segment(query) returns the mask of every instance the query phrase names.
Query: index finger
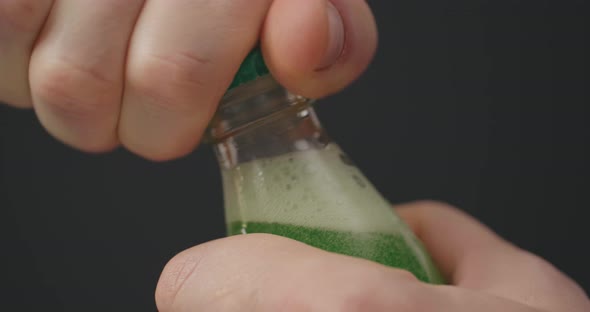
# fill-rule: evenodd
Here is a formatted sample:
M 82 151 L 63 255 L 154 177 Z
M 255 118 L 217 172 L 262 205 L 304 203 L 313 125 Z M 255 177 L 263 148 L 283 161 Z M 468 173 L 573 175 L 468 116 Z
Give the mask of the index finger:
M 426 201 L 397 206 L 397 212 L 411 227 L 424 244 L 444 274 L 451 283 L 461 287 L 482 290 L 486 292 L 533 306 L 556 311 L 565 311 L 567 307 L 584 306 L 588 300 L 584 292 L 578 285 L 548 262 L 507 242 L 488 228 L 470 216 L 457 209 L 441 203 Z
M 539 311 L 526 305 L 494 296 L 479 295 L 476 291 L 447 286 L 434 286 L 420 282 L 409 272 L 392 268 L 370 261 L 327 252 L 287 238 L 265 234 L 250 234 L 234 236 L 206 243 L 187 250 L 174 257 L 166 266 L 161 275 L 156 292 L 156 302 L 160 312 L 198 311 L 363 311 L 378 312 L 393 311 L 416 312 L 420 311 L 461 312 L 473 311 L 484 312 L 500 311 L 523 312 Z
M 366 260 L 330 253 L 284 237 L 265 234 L 249 234 L 234 236 L 206 243 L 187 250 L 174 257 L 164 268 L 156 289 L 156 300 L 159 311 L 283 311 L 288 307 L 290 311 L 396 311 L 411 304 L 419 304 L 422 300 L 419 294 L 421 283 L 409 272 L 391 268 Z

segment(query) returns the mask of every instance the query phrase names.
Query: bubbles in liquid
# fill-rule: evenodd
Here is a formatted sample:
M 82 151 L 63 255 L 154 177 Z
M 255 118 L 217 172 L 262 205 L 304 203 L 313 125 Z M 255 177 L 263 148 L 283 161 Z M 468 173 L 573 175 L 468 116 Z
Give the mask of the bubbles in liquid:
M 377 248 L 381 250 L 400 250 L 398 244 L 409 246 L 408 251 L 417 254 L 420 265 L 429 266 L 428 262 L 416 251 L 420 245 L 407 238 L 399 221 L 394 215 L 389 203 L 374 190 L 369 182 L 346 155 L 335 145 L 329 145 L 322 149 L 313 149 L 266 159 L 260 159 L 223 172 L 226 190 L 226 208 L 228 222 L 237 224 L 235 232 L 246 233 L 246 225 L 275 227 L 288 226 L 292 229 L 309 229 L 314 231 L 301 232 L 303 236 L 293 238 L 327 242 L 331 244 L 348 244 L 353 237 L 361 237 L 350 246 L 356 249 Z M 384 245 L 379 241 L 372 245 L 367 244 L 364 234 L 395 235 L 399 238 L 389 245 Z M 349 233 L 338 241 L 334 241 L 337 233 Z M 403 256 L 400 252 L 389 252 L 388 255 Z M 251 227 L 252 232 L 257 232 Z
M 359 170 L 353 165 L 351 160 L 335 146 L 328 146 L 322 149 L 296 152 L 276 157 L 256 160 L 248 163 L 240 164 L 238 168 L 224 172 L 224 182 L 229 190 L 238 188 L 239 192 L 228 192 L 226 200 L 228 220 L 242 220 L 266 222 L 279 222 L 310 226 L 318 226 L 334 229 L 351 229 L 360 230 L 366 228 L 387 232 L 395 232 L 396 219 L 391 213 L 391 207 L 370 185 Z M 365 221 L 359 222 L 358 214 L 362 214 Z

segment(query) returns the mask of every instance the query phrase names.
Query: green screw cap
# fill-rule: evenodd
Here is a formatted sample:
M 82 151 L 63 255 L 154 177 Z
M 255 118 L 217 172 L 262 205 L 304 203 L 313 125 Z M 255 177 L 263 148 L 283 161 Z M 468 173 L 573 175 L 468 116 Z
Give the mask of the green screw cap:
M 254 80 L 270 73 L 264 61 L 260 48 L 256 46 L 247 56 L 241 65 L 233 81 L 228 89 L 228 91 L 240 85 Z

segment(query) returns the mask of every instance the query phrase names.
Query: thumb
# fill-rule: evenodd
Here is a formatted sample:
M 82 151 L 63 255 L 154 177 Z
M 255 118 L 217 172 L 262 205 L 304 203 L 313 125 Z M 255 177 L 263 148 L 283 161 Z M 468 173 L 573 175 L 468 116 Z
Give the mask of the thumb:
M 329 95 L 338 91 L 345 87 L 358 77 L 367 67 L 375 52 L 377 43 L 377 31 L 373 16 L 365 0 L 275 0 L 270 8 L 261 36 L 262 49 L 268 66 L 277 80 L 292 92 L 312 98 L 317 98 Z

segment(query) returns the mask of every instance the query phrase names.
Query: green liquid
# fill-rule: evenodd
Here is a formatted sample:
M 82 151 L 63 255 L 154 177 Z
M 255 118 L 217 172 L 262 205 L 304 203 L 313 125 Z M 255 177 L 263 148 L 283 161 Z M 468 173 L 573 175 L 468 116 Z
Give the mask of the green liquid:
M 419 260 L 414 251 L 403 237 L 399 235 L 372 232 L 356 233 L 308 227 L 279 223 L 251 222 L 244 226 L 242 222 L 234 222 L 229 225 L 229 234 L 234 235 L 246 233 L 267 233 L 287 237 L 327 251 L 371 260 L 381 264 L 406 270 L 414 274 L 418 279 L 429 283 L 442 284 L 443 280 L 428 258 L 428 266 L 432 268 L 429 275 Z

